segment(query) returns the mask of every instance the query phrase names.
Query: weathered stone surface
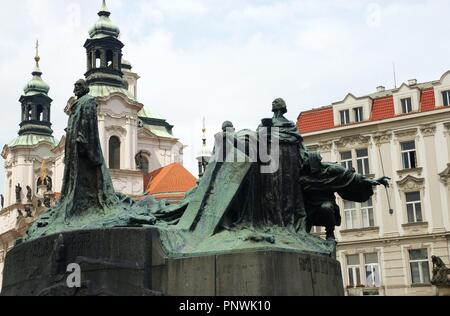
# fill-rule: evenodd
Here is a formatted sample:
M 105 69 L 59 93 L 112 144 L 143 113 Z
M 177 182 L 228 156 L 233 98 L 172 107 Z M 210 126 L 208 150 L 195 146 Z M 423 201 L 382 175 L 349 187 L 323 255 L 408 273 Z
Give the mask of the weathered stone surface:
M 40 295 L 79 296 L 119 295 L 124 296 L 160 295 L 179 296 L 317 296 L 328 295 L 339 296 L 344 295 L 340 264 L 335 260 L 325 256 L 302 253 L 278 251 L 273 250 L 230 252 L 193 257 L 168 257 L 163 251 L 157 230 L 150 228 L 119 228 L 111 229 L 69 232 L 58 235 L 53 235 L 22 244 L 14 248 L 6 258 L 2 295 L 36 296 Z M 80 263 L 82 287 L 78 289 L 67 288 L 67 266 L 72 263 Z

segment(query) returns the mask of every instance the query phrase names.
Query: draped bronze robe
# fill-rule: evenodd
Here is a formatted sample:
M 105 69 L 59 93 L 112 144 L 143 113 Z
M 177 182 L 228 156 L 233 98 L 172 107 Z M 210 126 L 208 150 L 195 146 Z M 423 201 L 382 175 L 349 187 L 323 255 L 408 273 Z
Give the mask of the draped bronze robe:
M 60 202 L 57 206 L 58 212 L 64 212 L 66 220 L 91 212 L 104 212 L 105 210 L 118 204 L 119 202 L 114 190 L 111 178 L 105 164 L 99 138 L 97 112 L 97 105 L 94 97 L 89 95 L 85 95 L 76 102 L 70 115 L 67 130 L 65 148 L 65 162 L 64 181 L 62 189 Z

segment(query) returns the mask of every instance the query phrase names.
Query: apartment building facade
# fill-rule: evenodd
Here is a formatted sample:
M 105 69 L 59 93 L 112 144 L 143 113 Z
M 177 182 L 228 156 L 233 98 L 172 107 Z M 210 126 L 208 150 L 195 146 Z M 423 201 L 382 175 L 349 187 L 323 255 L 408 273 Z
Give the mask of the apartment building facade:
M 319 151 L 325 161 L 337 162 L 348 168 L 372 178 L 387 176 L 392 179 L 390 189 L 378 187 L 372 199 L 363 204 L 346 201 L 338 197 L 343 220 L 342 226 L 337 230 L 338 248 L 338 258 L 342 265 L 346 295 L 437 295 L 438 289 L 431 285 L 432 264 L 431 256 L 439 256 L 446 264 L 450 262 L 450 70 L 438 80 L 420 84 L 415 80 L 410 80 L 399 88 L 390 90 L 378 86 L 376 93 L 361 97 L 348 94 L 344 99 L 329 106 L 301 113 L 298 119 L 298 127 L 310 151 Z M 316 233 L 321 234 L 323 229 L 315 228 Z

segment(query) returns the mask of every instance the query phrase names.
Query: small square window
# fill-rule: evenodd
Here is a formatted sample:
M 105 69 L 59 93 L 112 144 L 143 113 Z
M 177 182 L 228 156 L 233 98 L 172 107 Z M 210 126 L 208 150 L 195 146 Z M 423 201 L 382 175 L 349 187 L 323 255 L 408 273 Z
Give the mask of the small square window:
M 416 146 L 414 141 L 410 142 L 401 143 L 401 151 L 403 163 L 403 168 L 406 169 L 413 169 L 417 168 L 417 161 Z
M 404 98 L 406 99 L 401 99 L 402 109 L 402 113 L 404 114 L 411 113 L 413 109 L 412 106 L 412 99 L 410 98 Z
M 355 121 L 356 123 L 361 122 L 364 120 L 363 112 L 363 108 L 361 107 L 357 108 L 355 108 L 354 111 Z
M 343 110 L 345 111 L 340 111 L 341 123 L 341 125 L 345 125 L 350 124 L 350 111 L 348 110 Z
M 450 90 L 448 91 L 446 91 L 442 92 L 443 98 L 443 105 L 447 107 L 450 106 Z
M 422 209 L 421 196 L 420 192 L 410 192 L 412 193 L 407 193 L 405 194 L 406 202 L 407 213 L 408 219 L 408 223 L 418 223 L 423 222 Z
M 421 249 L 419 250 L 409 250 L 410 261 L 411 277 L 413 284 L 430 284 L 430 273 L 429 264 L 428 253 L 427 249 Z

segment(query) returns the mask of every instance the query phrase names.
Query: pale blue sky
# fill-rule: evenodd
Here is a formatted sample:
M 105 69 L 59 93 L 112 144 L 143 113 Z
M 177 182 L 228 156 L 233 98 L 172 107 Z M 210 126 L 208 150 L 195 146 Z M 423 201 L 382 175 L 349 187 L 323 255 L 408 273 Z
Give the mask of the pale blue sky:
M 392 61 L 396 62 L 398 83 L 414 78 L 425 81 L 437 79 L 450 68 L 450 46 L 448 42 L 448 22 L 450 15 L 450 0 L 364 1 L 360 0 L 146 0 L 108 0 L 112 21 L 121 28 L 125 57 L 142 77 L 139 84 L 139 100 L 157 110 L 175 126 L 174 132 L 189 147 L 186 151 L 185 164 L 196 175 L 195 156 L 201 144 L 201 117 L 207 117 L 210 140 L 225 119 L 234 121 L 237 128 L 255 128 L 263 117 L 271 116 L 270 107 L 273 98 L 284 97 L 288 103 L 290 119 L 295 120 L 302 110 L 325 105 L 340 100 L 349 92 L 359 95 L 373 92 L 378 85 L 393 86 Z M 40 39 L 43 76 L 51 87 L 53 127 L 57 138 L 61 137 L 67 120 L 63 112 L 66 101 L 71 96 L 73 82 L 84 75 L 86 60 L 83 46 L 89 28 L 94 24 L 101 1 L 37 0 L 3 1 L 0 16 L 2 27 L 0 31 L 0 90 L 3 122 L 0 126 L 0 144 L 9 143 L 17 134 L 20 117 L 20 106 L 18 100 L 33 68 L 34 41 Z M 1 171 L 0 192 L 3 187 L 3 171 Z

